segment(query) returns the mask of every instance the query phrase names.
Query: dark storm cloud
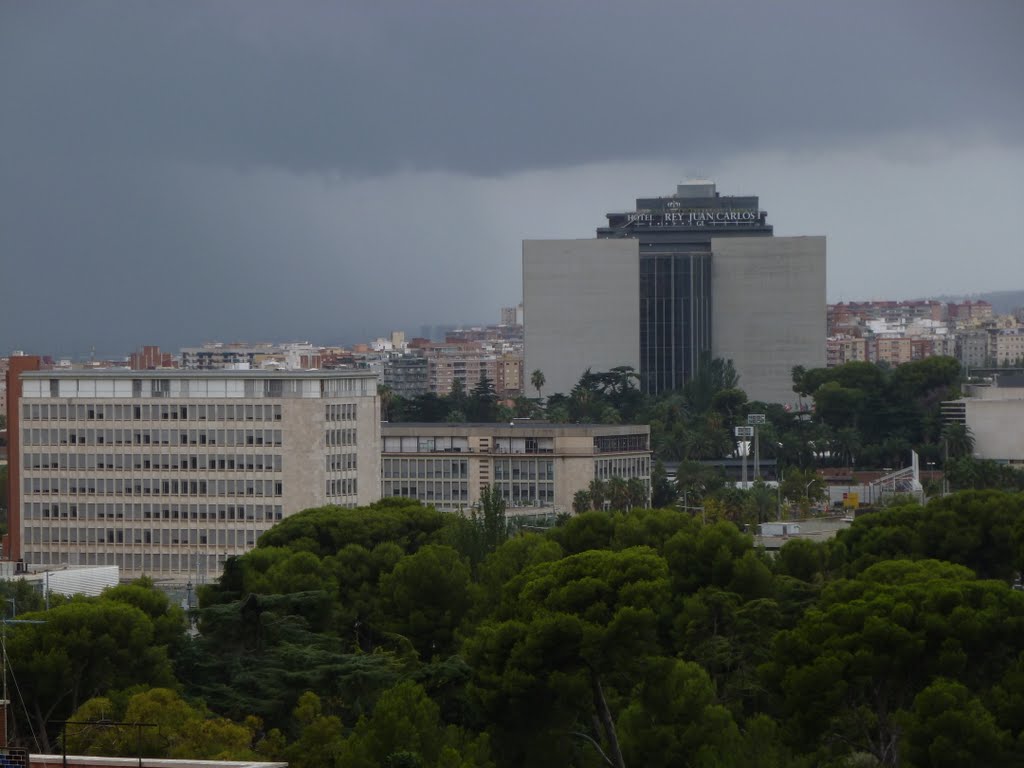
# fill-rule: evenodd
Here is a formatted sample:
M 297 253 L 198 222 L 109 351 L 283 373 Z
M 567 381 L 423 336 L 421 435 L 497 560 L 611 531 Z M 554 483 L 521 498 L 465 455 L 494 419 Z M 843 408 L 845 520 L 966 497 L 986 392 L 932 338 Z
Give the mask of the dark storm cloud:
M 660 155 L 695 145 L 704 156 L 765 147 L 817 145 L 902 131 L 948 134 L 981 128 L 1018 141 L 1022 111 L 1020 34 L 1024 27 L 1024 6 L 1018 2 L 823 2 L 621 3 L 253 3 L 95 3 L 6 5 L 1 58 L 9 140 L 28 149 L 250 165 L 371 174 L 409 167 L 483 173 Z
M 987 188 L 1021 163 L 1023 3 L 1015 2 L 759 2 L 290 3 L 242 2 L 0 3 L 0 354 L 15 348 L 59 354 L 124 353 L 138 343 L 193 344 L 209 338 L 352 340 L 398 327 L 415 333 L 423 323 L 495 320 L 497 304 L 518 302 L 519 240 L 529 237 L 588 237 L 607 211 L 628 205 L 633 197 L 670 192 L 684 172 L 726 170 L 733 186 L 721 189 L 786 201 L 795 231 L 830 235 L 830 253 L 848 254 L 854 277 L 870 257 L 838 232 L 800 218 L 800 203 L 821 181 L 874 165 L 880 151 L 894 164 L 930 164 L 949 147 L 991 147 L 974 188 Z M 887 184 L 853 172 L 857 189 L 839 182 L 821 216 Z M 803 160 L 760 163 L 742 159 L 760 154 L 797 153 Z

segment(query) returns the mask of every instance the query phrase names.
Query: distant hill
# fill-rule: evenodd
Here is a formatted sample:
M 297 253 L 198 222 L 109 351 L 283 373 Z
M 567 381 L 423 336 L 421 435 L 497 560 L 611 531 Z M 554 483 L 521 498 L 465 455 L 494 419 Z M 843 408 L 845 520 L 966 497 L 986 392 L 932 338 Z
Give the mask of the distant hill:
M 930 297 L 934 300 L 945 302 L 961 302 L 967 300 L 978 301 L 983 300 L 988 302 L 992 305 L 994 314 L 1010 314 L 1019 308 L 1024 307 L 1024 290 L 1017 290 L 1013 291 L 999 291 L 962 295 L 947 295 Z

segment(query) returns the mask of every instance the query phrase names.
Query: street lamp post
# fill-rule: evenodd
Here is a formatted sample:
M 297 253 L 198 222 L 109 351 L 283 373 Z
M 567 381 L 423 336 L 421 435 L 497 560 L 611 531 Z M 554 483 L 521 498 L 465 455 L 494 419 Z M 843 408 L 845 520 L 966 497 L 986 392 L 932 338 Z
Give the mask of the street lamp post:
M 752 413 L 747 415 L 747 424 L 753 427 L 754 449 L 754 476 L 755 482 L 760 476 L 759 436 L 758 430 L 758 426 L 766 424 L 766 414 L 762 413 Z

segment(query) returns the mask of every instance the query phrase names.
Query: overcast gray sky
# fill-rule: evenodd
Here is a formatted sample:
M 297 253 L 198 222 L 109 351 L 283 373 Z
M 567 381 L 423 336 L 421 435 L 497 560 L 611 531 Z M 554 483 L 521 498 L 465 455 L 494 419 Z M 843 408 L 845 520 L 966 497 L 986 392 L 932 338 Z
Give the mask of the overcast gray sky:
M 608 211 L 628 210 L 636 197 L 669 194 L 688 176 L 714 177 L 722 194 L 758 194 L 777 233 L 827 235 L 829 300 L 900 297 L 1024 287 L 1024 194 L 1024 2 L 918 0 L 658 2 L 439 2 L 20 2 L 0 0 L 0 354 L 15 349 L 60 355 L 123 354 L 146 342 L 172 348 L 212 339 L 349 341 L 428 324 L 498 321 L 498 308 L 521 300 L 521 239 L 592 236 Z

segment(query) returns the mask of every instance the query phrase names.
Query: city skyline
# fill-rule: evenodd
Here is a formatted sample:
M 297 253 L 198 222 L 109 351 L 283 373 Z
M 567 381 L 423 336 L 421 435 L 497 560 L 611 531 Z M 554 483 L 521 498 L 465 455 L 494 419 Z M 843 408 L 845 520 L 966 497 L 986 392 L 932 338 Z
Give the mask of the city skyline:
M 695 5 L 642 3 L 629 9 L 601 3 L 543 8 L 403 6 L 400 10 L 309 5 L 298 15 L 268 2 L 7 6 L 0 13 L 0 96 L 11 106 L 0 134 L 0 248 L 4 261 L 0 354 L 16 349 L 60 356 L 123 353 L 149 342 L 170 349 L 210 339 L 353 341 L 422 325 L 493 322 L 494 308 L 521 301 L 519 248 L 523 239 L 592 237 L 595 220 L 645 194 L 667 194 L 688 177 L 712 177 L 724 195 L 758 194 L 779 236 L 810 233 L 829 237 L 828 302 L 881 297 L 908 298 L 1022 287 L 1020 246 L 1013 236 L 1024 157 L 1019 131 L 1024 106 L 1016 76 L 1024 59 L 1016 39 L 1024 11 L 1017 3 L 864 3 L 823 7 L 816 3 Z

